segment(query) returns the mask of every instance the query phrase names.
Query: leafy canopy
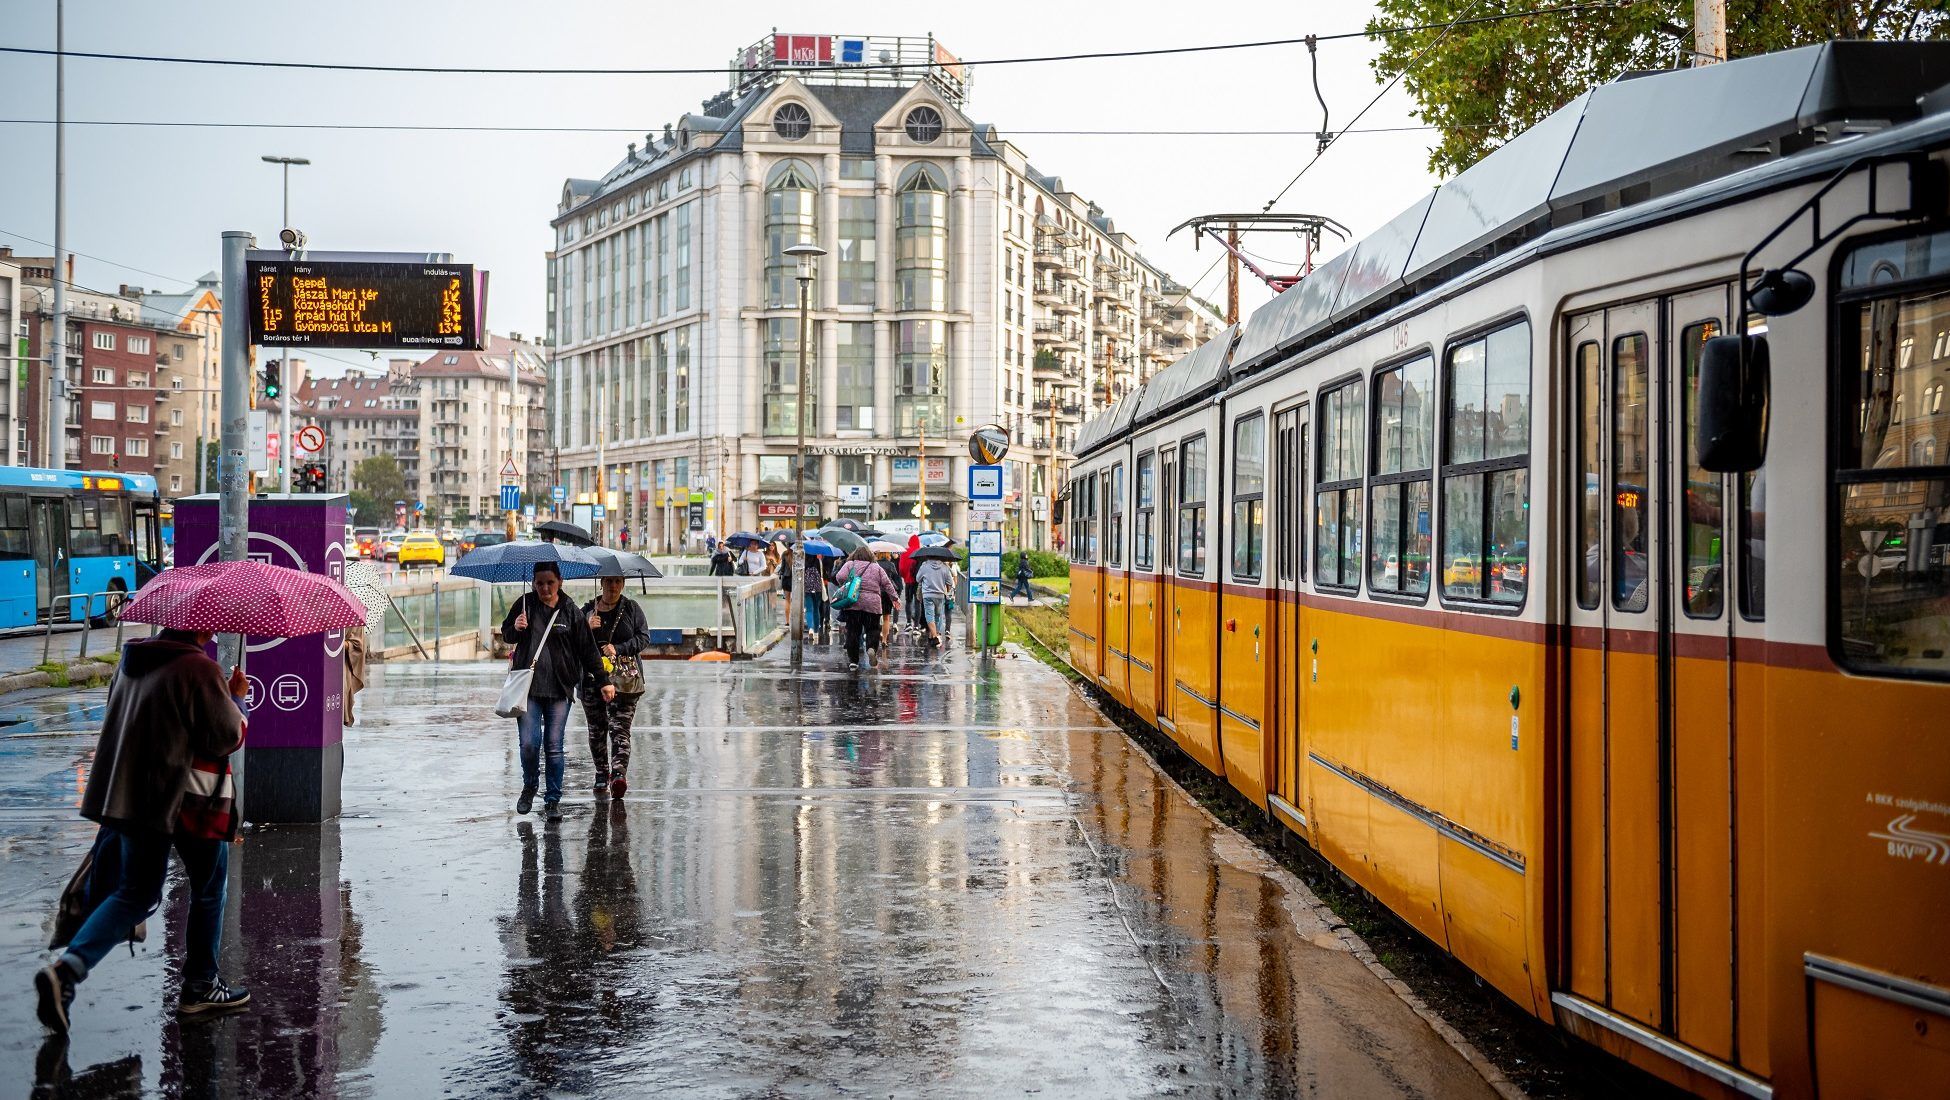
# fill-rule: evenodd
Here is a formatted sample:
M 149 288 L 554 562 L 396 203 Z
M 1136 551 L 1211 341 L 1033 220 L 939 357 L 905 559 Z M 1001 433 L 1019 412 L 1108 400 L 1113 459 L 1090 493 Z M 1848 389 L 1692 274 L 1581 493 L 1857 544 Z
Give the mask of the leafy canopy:
M 1389 34 L 1372 66 L 1384 83 L 1400 73 L 1423 121 L 1435 127 L 1440 138 L 1429 154 L 1429 168 L 1440 176 L 1454 175 L 1590 88 L 1634 71 L 1672 68 L 1689 63 L 1693 50 L 1693 0 L 1628 0 L 1622 3 L 1442 29 Z M 1840 38 L 1896 40 L 1950 37 L 1950 11 L 1942 0 L 1726 0 L 1727 54 L 1739 58 Z M 1391 27 L 1440 23 L 1533 7 L 1561 7 L 1552 0 L 1379 0 L 1369 34 Z

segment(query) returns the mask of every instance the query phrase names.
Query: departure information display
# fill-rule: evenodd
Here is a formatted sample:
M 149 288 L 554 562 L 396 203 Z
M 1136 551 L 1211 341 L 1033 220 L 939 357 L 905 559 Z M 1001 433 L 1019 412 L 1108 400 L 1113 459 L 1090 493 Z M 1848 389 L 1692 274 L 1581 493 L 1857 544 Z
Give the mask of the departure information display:
M 471 265 L 444 263 L 343 261 L 289 258 L 247 261 L 251 342 L 260 346 L 339 348 L 478 348 L 484 292 Z

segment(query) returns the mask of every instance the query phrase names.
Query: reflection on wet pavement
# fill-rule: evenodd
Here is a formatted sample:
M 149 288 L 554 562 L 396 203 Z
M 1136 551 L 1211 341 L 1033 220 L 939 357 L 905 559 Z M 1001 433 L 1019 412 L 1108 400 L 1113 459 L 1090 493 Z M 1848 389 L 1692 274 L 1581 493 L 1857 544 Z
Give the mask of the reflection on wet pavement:
M 888 1094 L 1487 1096 L 1477 1074 L 1347 952 L 1291 877 L 1190 803 L 1058 675 L 1024 658 L 981 665 L 956 655 L 861 678 L 821 671 L 794 679 L 780 664 L 654 665 L 638 721 L 629 798 L 592 802 L 579 714 L 571 725 L 568 818 L 557 827 L 510 812 L 519 774 L 511 723 L 492 716 L 498 665 L 387 666 L 359 707 L 369 724 L 348 731 L 344 819 L 323 826 L 255 829 L 235 857 L 224 969 L 256 993 L 251 1013 L 181 1026 L 166 1009 L 177 984 L 160 939 L 178 953 L 184 898 L 172 882 L 166 926 L 135 958 L 110 956 L 82 988 L 70 1049 L 46 1051 L 26 996 L 0 1010 L 0 1095 L 26 1094 L 38 1074 L 47 1095 L 634 1095 L 667 1088 L 704 1096 Z M 0 732 L 0 810 L 13 826 L 0 853 L 0 958 L 24 991 L 54 898 L 92 835 L 71 813 L 93 742 L 95 694 L 60 701 Z

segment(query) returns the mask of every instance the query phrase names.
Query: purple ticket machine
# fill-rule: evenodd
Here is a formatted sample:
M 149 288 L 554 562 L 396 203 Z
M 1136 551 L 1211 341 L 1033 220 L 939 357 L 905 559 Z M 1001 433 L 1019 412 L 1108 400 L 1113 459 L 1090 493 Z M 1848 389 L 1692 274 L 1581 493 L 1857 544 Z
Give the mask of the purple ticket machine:
M 335 817 L 340 813 L 343 763 L 343 631 L 287 639 L 247 637 L 245 666 L 250 692 L 250 713 L 241 791 L 244 820 L 261 823 L 316 823 Z M 344 580 L 347 497 L 343 495 L 277 495 L 250 499 L 248 557 Z M 176 565 L 186 565 L 218 560 L 219 497 L 209 494 L 179 499 L 175 505 Z

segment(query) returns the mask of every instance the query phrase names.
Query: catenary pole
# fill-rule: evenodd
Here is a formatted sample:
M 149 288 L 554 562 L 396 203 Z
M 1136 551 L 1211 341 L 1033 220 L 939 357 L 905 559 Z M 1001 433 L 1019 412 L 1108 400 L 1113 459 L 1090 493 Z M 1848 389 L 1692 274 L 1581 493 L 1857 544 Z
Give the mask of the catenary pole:
M 53 313 L 49 348 L 50 366 L 49 420 L 47 435 L 47 467 L 55 469 L 66 469 L 67 381 L 67 323 L 66 286 L 69 276 L 65 240 L 65 129 L 64 48 L 64 4 L 57 0 L 55 79 L 55 155 Z
M 220 500 L 218 547 L 220 561 L 244 561 L 248 555 L 248 517 L 247 450 L 248 446 L 250 370 L 246 302 L 246 253 L 254 240 L 248 232 L 230 230 L 222 235 L 222 298 L 233 305 L 222 313 L 220 352 L 220 381 L 221 447 L 218 472 Z M 226 634 L 219 637 L 219 658 L 225 669 L 242 664 L 244 652 L 242 635 Z
M 1726 61 L 1727 55 L 1725 0 L 1695 0 L 1694 40 L 1692 65 L 1696 67 Z

